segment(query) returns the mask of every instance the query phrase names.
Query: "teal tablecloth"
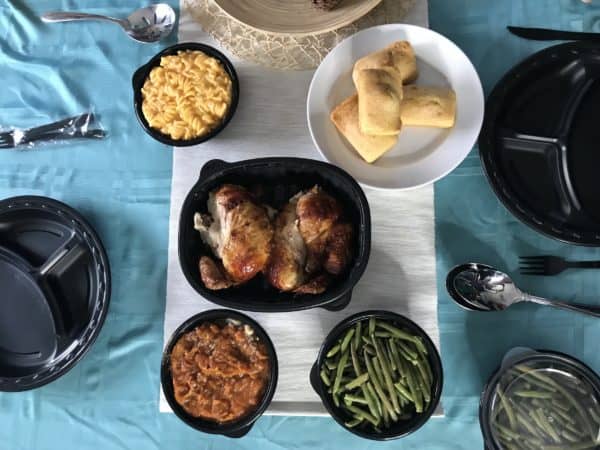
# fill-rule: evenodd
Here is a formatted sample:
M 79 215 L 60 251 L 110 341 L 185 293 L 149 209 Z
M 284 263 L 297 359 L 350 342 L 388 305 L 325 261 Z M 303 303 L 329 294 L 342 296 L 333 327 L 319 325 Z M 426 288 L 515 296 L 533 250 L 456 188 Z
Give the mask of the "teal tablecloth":
M 36 17 L 44 10 L 84 8 L 94 12 L 124 15 L 143 1 L 98 0 L 92 3 L 81 0 L 0 0 L 0 126 L 28 126 L 94 107 L 111 136 L 106 141 L 50 146 L 23 151 L 0 151 L 0 198 L 24 194 L 46 195 L 65 201 L 85 214 L 102 236 L 110 257 L 114 282 L 111 310 L 99 338 L 87 356 L 66 377 L 30 393 L 0 394 L 0 450 L 168 449 L 304 449 L 317 448 L 478 449 L 482 447 L 477 418 L 478 396 L 483 384 L 508 347 L 522 345 L 566 351 L 600 371 L 600 357 L 594 348 L 600 337 L 599 322 L 578 315 L 524 306 L 502 314 L 468 314 L 454 307 L 443 288 L 444 275 L 453 264 L 475 259 L 515 271 L 517 254 L 550 252 L 567 256 L 600 257 L 600 251 L 569 246 L 541 237 L 519 223 L 500 205 L 484 179 L 476 149 L 459 168 L 435 186 L 438 287 L 442 353 L 446 377 L 443 400 L 447 417 L 432 420 L 416 434 L 394 443 L 374 443 L 356 439 L 329 419 L 263 417 L 244 440 L 232 440 L 200 434 L 180 423 L 173 415 L 158 414 L 158 391 L 166 274 L 171 151 L 148 138 L 136 123 L 131 106 L 130 78 L 132 71 L 158 51 L 159 45 L 140 45 L 126 38 L 118 29 L 106 24 L 43 25 Z M 600 31 L 600 7 L 583 5 L 579 0 L 429 0 L 431 27 L 456 41 L 475 63 L 487 93 L 507 68 L 543 45 L 508 36 L 504 25 L 515 24 Z M 515 278 L 523 287 L 544 294 L 585 301 L 597 300 L 600 280 L 595 273 L 572 272 L 549 280 Z

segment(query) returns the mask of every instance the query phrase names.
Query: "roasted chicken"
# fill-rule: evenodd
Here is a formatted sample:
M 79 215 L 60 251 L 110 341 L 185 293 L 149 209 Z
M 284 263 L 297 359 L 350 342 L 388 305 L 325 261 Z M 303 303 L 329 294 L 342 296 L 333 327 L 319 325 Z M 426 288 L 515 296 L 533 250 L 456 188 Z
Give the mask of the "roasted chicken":
M 329 283 L 332 275 L 339 275 L 348 265 L 351 258 L 351 244 L 353 233 L 352 226 L 343 220 L 343 211 L 339 202 L 316 185 L 307 192 L 302 192 L 292 197 L 275 219 L 273 243 L 271 258 L 265 273 L 268 280 L 273 286 L 283 291 L 293 291 L 297 293 L 309 293 L 314 294 L 323 292 Z
M 216 261 L 209 256 L 201 256 L 199 263 L 200 275 L 206 287 L 214 290 L 227 288 L 248 281 L 265 269 L 270 256 L 273 231 L 267 208 L 257 202 L 254 196 L 242 186 L 226 184 L 209 194 L 208 205 L 208 214 L 196 213 L 194 217 L 194 228 L 199 231 L 204 242 L 210 246 L 214 254 L 221 261 Z

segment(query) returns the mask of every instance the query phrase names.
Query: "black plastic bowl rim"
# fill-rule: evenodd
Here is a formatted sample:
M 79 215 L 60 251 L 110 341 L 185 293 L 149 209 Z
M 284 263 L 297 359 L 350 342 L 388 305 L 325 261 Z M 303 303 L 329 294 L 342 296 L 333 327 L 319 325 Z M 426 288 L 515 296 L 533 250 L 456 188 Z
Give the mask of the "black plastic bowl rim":
M 16 378 L 0 376 L 0 392 L 19 392 L 36 389 L 52 382 L 66 374 L 88 353 L 100 334 L 108 313 L 111 296 L 111 272 L 109 260 L 106 251 L 98 234 L 82 214 L 73 208 L 62 202 L 48 197 L 30 195 L 13 197 L 5 199 L 0 202 L 0 210 L 7 208 L 23 208 L 34 207 L 43 209 L 51 208 L 70 220 L 74 228 L 80 229 L 82 234 L 86 236 L 91 247 L 91 251 L 97 259 L 97 268 L 103 278 L 103 289 L 97 294 L 95 311 L 90 320 L 88 326 L 81 332 L 79 345 L 74 346 L 72 352 L 54 365 L 48 374 L 41 376 L 37 374 Z
M 219 159 L 210 160 L 201 168 L 199 180 L 189 191 L 182 206 L 179 219 L 178 246 L 178 255 L 180 266 L 185 277 L 194 290 L 207 300 L 220 306 L 244 311 L 265 312 L 291 312 L 321 307 L 330 311 L 340 311 L 350 303 L 353 289 L 364 273 L 369 261 L 371 246 L 371 221 L 369 204 L 363 190 L 353 177 L 337 166 L 321 161 L 303 158 L 285 157 L 271 157 L 245 160 L 230 163 Z M 262 166 L 287 166 L 293 168 L 303 167 L 317 173 L 324 173 L 342 180 L 354 195 L 354 203 L 360 215 L 360 227 L 356 229 L 359 243 L 355 263 L 346 276 L 346 280 L 339 286 L 328 288 L 324 293 L 311 296 L 311 298 L 298 303 L 278 302 L 266 302 L 260 303 L 229 300 L 220 291 L 207 289 L 199 278 L 197 265 L 190 267 L 186 262 L 184 251 L 186 244 L 183 229 L 186 217 L 194 215 L 189 212 L 194 206 L 196 193 L 205 187 L 216 183 L 221 179 L 237 171 L 243 172 L 247 169 Z
M 204 142 L 212 138 L 221 132 L 227 125 L 235 114 L 239 100 L 239 82 L 237 74 L 233 65 L 225 55 L 213 47 L 199 43 L 189 42 L 187 43 L 180 43 L 166 48 L 157 54 L 145 64 L 136 70 L 132 78 L 134 105 L 134 109 L 138 120 L 144 130 L 152 137 L 161 143 L 176 147 L 193 146 Z M 142 94 L 141 90 L 145 81 L 153 68 L 159 65 L 162 56 L 172 55 L 184 50 L 200 51 L 220 61 L 231 80 L 232 84 L 232 95 L 231 102 L 225 116 L 219 125 L 214 128 L 208 133 L 192 139 L 184 140 L 177 140 L 157 130 L 150 127 L 142 111 Z
M 440 401 L 443 385 L 443 370 L 440 355 L 435 345 L 425 331 L 414 322 L 406 317 L 389 311 L 379 310 L 370 310 L 361 312 L 346 318 L 335 326 L 325 339 L 321 347 L 316 361 L 312 367 L 310 375 L 310 383 L 321 399 L 323 404 L 329 413 L 338 424 L 348 431 L 360 437 L 371 440 L 384 441 L 402 438 L 416 431 L 426 423 L 435 411 Z M 344 421 L 326 390 L 328 390 L 318 374 L 326 356 L 327 351 L 343 333 L 357 322 L 370 318 L 380 319 L 391 322 L 400 327 L 410 330 L 413 334 L 422 338 L 428 351 L 428 358 L 431 365 L 434 381 L 432 400 L 427 410 L 410 420 L 399 423 L 387 430 L 382 430 L 382 433 L 368 432 L 354 428 L 345 427 Z
M 254 320 L 247 316 L 236 311 L 225 309 L 214 309 L 202 312 L 191 317 L 181 324 L 173 333 L 164 349 L 161 364 L 161 383 L 163 392 L 168 403 L 172 410 L 179 419 L 191 427 L 199 431 L 211 434 L 218 434 L 233 438 L 238 438 L 247 434 L 251 429 L 258 418 L 263 414 L 270 404 L 276 389 L 278 377 L 278 361 L 274 346 L 266 331 Z M 245 325 L 249 325 L 254 331 L 259 340 L 264 343 L 270 360 L 270 377 L 261 402 L 254 411 L 237 421 L 222 424 L 194 417 L 188 414 L 175 400 L 170 367 L 170 357 L 173 347 L 183 335 L 205 322 L 228 320 L 228 319 L 238 321 Z
M 479 409 L 479 418 L 480 426 L 486 450 L 503 450 L 495 444 L 489 422 L 490 406 L 490 401 L 498 383 L 509 369 L 519 364 L 535 362 L 540 360 L 549 362 L 553 361 L 572 368 L 574 372 L 584 376 L 594 388 L 600 397 L 600 378 L 591 368 L 581 361 L 567 354 L 550 350 L 530 350 L 511 358 L 509 363 L 505 365 L 501 365 L 492 373 L 481 394 Z

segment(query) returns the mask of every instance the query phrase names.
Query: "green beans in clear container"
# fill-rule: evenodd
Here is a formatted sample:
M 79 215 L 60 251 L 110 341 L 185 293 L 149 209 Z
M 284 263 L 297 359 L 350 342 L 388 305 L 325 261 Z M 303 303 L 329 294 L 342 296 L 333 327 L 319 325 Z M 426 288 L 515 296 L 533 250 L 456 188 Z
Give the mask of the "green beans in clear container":
M 564 355 L 552 352 L 532 352 L 530 358 L 517 359 L 507 368 L 503 368 L 493 379 L 483 397 L 484 409 L 482 428 L 489 448 L 501 450 L 508 449 L 582 450 L 591 449 L 600 449 L 600 386 L 598 377 L 582 363 Z

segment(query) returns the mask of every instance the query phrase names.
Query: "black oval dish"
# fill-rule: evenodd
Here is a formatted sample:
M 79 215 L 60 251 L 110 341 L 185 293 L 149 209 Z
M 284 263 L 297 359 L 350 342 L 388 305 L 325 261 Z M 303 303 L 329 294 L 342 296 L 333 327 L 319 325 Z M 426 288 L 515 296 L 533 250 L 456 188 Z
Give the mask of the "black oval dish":
M 528 58 L 507 73 L 496 86 L 487 101 L 485 118 L 479 141 L 480 156 L 488 179 L 497 196 L 510 211 L 523 222 L 545 235 L 569 243 L 600 247 L 600 184 L 598 180 L 600 157 L 597 146 L 600 141 L 600 128 L 597 123 L 597 106 L 600 101 L 600 45 L 581 41 L 554 46 L 541 51 Z
M 343 320 L 327 335 L 321 347 L 316 361 L 310 371 L 310 383 L 321 399 L 323 404 L 335 421 L 341 426 L 352 433 L 366 439 L 382 441 L 397 439 L 407 436 L 417 430 L 425 424 L 437 408 L 441 395 L 443 384 L 443 370 L 439 352 L 427 334 L 415 323 L 409 319 L 393 312 L 377 310 L 370 310 L 355 314 Z M 348 428 L 343 423 L 350 418 L 342 417 L 329 394 L 326 393 L 327 389 L 319 375 L 319 369 L 323 363 L 327 352 L 347 329 L 351 327 L 357 322 L 371 317 L 388 321 L 410 331 L 423 338 L 424 343 L 427 348 L 435 385 L 432 400 L 427 410 L 408 421 L 398 423 L 389 429 L 378 433 L 371 433 L 355 428 Z
M 509 357 L 509 362 L 503 362 L 494 372 L 484 387 L 480 399 L 479 416 L 480 426 L 483 436 L 486 450 L 503 450 L 495 444 L 490 425 L 490 410 L 492 397 L 496 389 L 496 385 L 502 378 L 508 370 L 518 364 L 531 363 L 538 361 L 546 361 L 550 363 L 554 361 L 569 368 L 585 377 L 596 390 L 598 397 L 600 397 L 600 379 L 594 371 L 582 362 L 566 354 L 554 351 L 546 350 L 532 350 L 528 349 L 513 357 Z
M 319 307 L 334 311 L 343 309 L 350 302 L 353 288 L 364 272 L 370 255 L 371 237 L 370 211 L 364 192 L 352 177 L 342 170 L 330 164 L 314 160 L 295 158 L 266 158 L 229 163 L 219 160 L 208 161 L 203 167 L 198 181 L 188 194 L 182 206 L 179 225 L 178 249 L 180 265 L 186 278 L 193 288 L 205 298 L 219 305 L 240 310 L 267 312 L 287 312 Z M 298 192 L 318 184 L 342 203 L 346 214 L 354 226 L 356 237 L 353 262 L 345 274 L 335 280 L 324 293 L 316 295 L 301 295 L 280 292 L 269 285 L 261 275 L 238 287 L 217 291 L 207 289 L 201 280 L 198 267 L 199 258 L 203 255 L 212 255 L 210 248 L 204 244 L 199 234 L 193 227 L 194 212 L 207 212 L 208 193 L 224 183 L 233 183 L 248 187 L 260 187 L 264 194 L 261 199 L 272 207 L 279 208 Z
M 202 432 L 213 434 L 218 434 L 233 438 L 243 437 L 249 432 L 258 418 L 262 415 L 269 405 L 275 392 L 278 378 L 278 361 L 274 346 L 266 332 L 257 322 L 245 315 L 235 311 L 222 309 L 203 311 L 188 319 L 176 329 L 170 338 L 164 350 L 161 365 L 161 383 L 164 395 L 169 405 L 178 418 L 191 427 Z M 252 413 L 235 422 L 220 424 L 189 415 L 177 402 L 174 396 L 170 365 L 170 355 L 174 346 L 181 336 L 205 322 L 212 321 L 222 321 L 232 319 L 248 325 L 253 329 L 259 339 L 265 344 L 271 364 L 271 372 L 269 382 L 266 388 L 262 401 Z
M 189 42 L 191 43 L 182 43 L 171 46 L 163 50 L 153 57 L 149 62 L 137 69 L 132 78 L 134 105 L 134 109 L 139 122 L 147 133 L 159 142 L 172 146 L 180 147 L 196 145 L 206 141 L 212 138 L 221 132 L 227 125 L 236 111 L 239 99 L 239 81 L 234 67 L 227 57 L 214 48 L 203 44 Z M 142 94 L 141 90 L 146 79 L 152 69 L 160 64 L 160 60 L 162 56 L 172 55 L 185 50 L 195 50 L 200 51 L 220 61 L 232 81 L 232 94 L 231 103 L 224 118 L 220 124 L 208 133 L 193 139 L 185 140 L 177 140 L 157 130 L 150 127 L 142 111 Z
M 90 348 L 100 331 L 107 313 L 110 299 L 110 269 L 105 251 L 97 234 L 78 212 L 58 201 L 42 197 L 27 196 L 6 199 L 0 202 L 0 284 L 2 292 L 0 304 L 0 391 L 22 391 L 40 387 L 65 374 Z

